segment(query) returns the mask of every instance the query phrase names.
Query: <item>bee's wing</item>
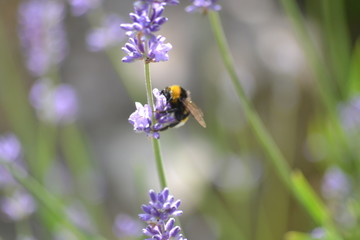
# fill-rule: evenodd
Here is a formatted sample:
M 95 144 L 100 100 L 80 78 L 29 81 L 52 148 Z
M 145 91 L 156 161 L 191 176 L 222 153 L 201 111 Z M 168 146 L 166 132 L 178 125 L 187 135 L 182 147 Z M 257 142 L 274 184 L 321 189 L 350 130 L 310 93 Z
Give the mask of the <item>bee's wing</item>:
M 197 121 L 202 127 L 206 128 L 206 124 L 203 117 L 204 115 L 203 113 L 197 105 L 193 102 L 192 102 L 190 98 L 189 99 L 185 99 L 183 102 L 186 108 L 187 108 Z

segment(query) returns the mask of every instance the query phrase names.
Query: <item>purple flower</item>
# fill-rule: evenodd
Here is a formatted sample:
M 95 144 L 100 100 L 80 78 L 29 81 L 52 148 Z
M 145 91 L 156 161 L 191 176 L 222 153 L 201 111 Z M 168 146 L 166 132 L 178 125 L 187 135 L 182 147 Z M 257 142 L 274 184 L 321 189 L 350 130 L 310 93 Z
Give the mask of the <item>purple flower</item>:
M 136 132 L 146 132 L 147 136 L 151 136 L 157 139 L 160 137 L 159 131 L 165 127 L 177 121 L 176 120 L 173 114 L 166 111 L 171 108 L 164 95 L 156 88 L 153 89 L 154 103 L 154 117 L 155 122 L 152 122 L 152 112 L 148 104 L 143 105 L 137 102 L 135 103 L 137 110 L 129 116 L 129 122 L 133 125 Z
M 20 173 L 23 177 L 27 176 L 25 165 L 21 158 L 22 152 L 22 148 L 20 142 L 14 134 L 5 134 L 0 136 L 0 188 L 17 185 L 17 183 L 10 173 L 7 168 L 1 165 L 1 161 L 4 161 L 8 163 Z
M 120 28 L 119 27 L 121 21 L 119 17 L 116 15 L 109 15 L 105 20 L 101 27 L 94 29 L 87 35 L 87 40 L 86 38 L 88 49 L 91 51 L 95 51 L 93 52 L 104 50 L 107 48 L 112 47 L 118 45 L 120 40 L 121 41 L 124 37 L 124 31 Z
M 217 2 L 217 0 L 192 0 L 192 5 L 187 6 L 185 9 L 185 11 L 191 13 L 195 12 L 199 12 L 206 13 L 208 10 L 219 11 L 221 10 L 221 6 L 215 2 Z
M 0 136 L 0 164 L 2 160 L 15 165 L 19 165 L 19 163 L 18 163 L 21 153 L 21 147 L 20 143 L 14 134 L 8 134 Z M 9 185 L 14 185 L 15 181 L 12 176 L 5 167 L 4 167 L 0 165 L 0 188 L 5 187 Z M 21 166 L 16 166 L 19 167 Z
M 143 0 L 134 2 L 134 13 L 128 14 L 133 22 L 131 23 L 125 23 L 120 25 L 122 29 L 127 30 L 126 35 L 129 36 L 129 40 L 122 49 L 128 55 L 121 60 L 124 62 L 131 62 L 144 59 L 147 63 L 152 62 L 167 61 L 169 57 L 167 53 L 173 46 L 169 43 L 164 43 L 165 37 L 159 35 L 159 37 L 153 34 L 161 29 L 160 28 L 168 19 L 162 16 L 165 5 L 178 4 L 178 1 L 174 0 Z
M 11 220 L 16 221 L 23 219 L 33 213 L 36 209 L 36 204 L 34 200 L 31 195 L 30 196 L 27 192 L 20 190 L 16 190 L 12 195 L 2 199 L 1 204 L 1 208 L 2 210 Z
M 349 180 L 347 176 L 340 168 L 336 167 L 332 167 L 327 170 L 323 179 L 322 188 L 322 192 L 325 197 L 329 199 L 337 199 L 345 197 L 350 193 L 351 189 L 350 181 Z
M 120 238 L 133 237 L 139 237 L 141 228 L 140 222 L 134 219 L 130 216 L 126 214 L 118 214 L 116 218 L 114 225 L 113 230 L 116 236 Z
M 180 200 L 175 200 L 173 196 L 169 194 L 169 189 L 165 188 L 162 192 L 157 193 L 153 190 L 149 190 L 150 202 L 146 205 L 142 205 L 142 208 L 145 213 L 143 214 L 138 214 L 140 219 L 149 225 L 143 229 L 143 233 L 150 238 L 147 239 L 167 240 L 170 239 L 185 240 L 180 233 L 181 230 L 179 226 L 175 226 L 175 221 L 174 217 L 182 215 L 182 211 L 178 209 L 180 205 Z
M 36 82 L 31 89 L 29 98 L 32 105 L 35 109 L 40 119 L 41 119 L 47 122 L 56 123 L 70 123 L 74 121 L 76 117 L 78 110 L 78 102 L 77 95 L 75 91 L 70 84 L 61 84 L 57 86 L 54 86 L 50 84 L 48 79 L 41 79 Z
M 9 162 L 13 162 L 17 160 L 20 156 L 21 152 L 21 147 L 20 143 L 17 138 L 14 134 L 8 134 L 0 136 L 0 159 Z
M 154 62 L 167 61 L 169 58 L 168 51 L 172 49 L 172 45 L 169 43 L 164 43 L 165 38 L 160 35 L 153 38 L 146 42 L 140 41 L 136 38 L 129 38 L 129 42 L 122 48 L 124 52 L 129 54 L 121 60 L 124 62 L 132 62 L 136 60 L 146 59 L 146 62 Z M 149 45 L 146 49 L 145 44 Z M 147 49 L 147 52 L 144 51 Z
M 168 61 L 169 57 L 167 53 L 168 53 L 168 51 L 172 49 L 172 45 L 169 43 L 164 43 L 164 42 L 166 38 L 160 35 L 155 38 L 150 40 L 149 45 L 149 51 L 147 56 L 147 60 L 152 62 L 167 61 Z
M 143 231 L 144 235 L 145 235 L 152 238 L 146 239 L 148 240 L 152 239 L 161 240 L 168 240 L 172 239 L 183 240 L 187 240 L 180 234 L 181 228 L 178 226 L 174 226 L 175 222 L 175 218 L 170 218 L 164 225 L 160 225 L 160 224 L 154 226 L 150 225 L 146 227 Z
M 145 48 L 144 43 L 135 38 L 129 38 L 129 40 L 122 49 L 128 56 L 123 57 L 122 60 L 124 62 L 132 62 L 136 60 L 140 60 L 144 58 L 144 54 Z
M 162 24 L 164 24 L 168 19 L 160 15 L 164 12 L 164 7 L 160 5 L 156 4 L 151 4 L 151 11 L 147 8 L 139 7 L 141 8 L 135 6 L 135 13 L 128 14 L 133 21 L 133 23 L 125 23 L 120 25 L 121 28 L 127 31 L 126 34 L 130 37 L 134 37 L 138 34 L 141 33 L 142 36 L 146 38 L 143 39 L 150 38 L 154 37 L 153 33 L 159 30 Z
M 22 47 L 23 47 L 26 60 L 26 65 L 29 71 L 36 77 L 44 76 L 46 74 L 54 67 L 60 63 L 64 59 L 67 52 L 67 44 L 63 21 L 64 15 L 64 6 L 61 2 L 56 1 L 29 0 L 21 3 L 18 14 L 19 16 L 19 36 Z
M 101 4 L 102 0 L 68 0 L 68 1 L 72 8 L 72 12 L 74 16 L 80 16 L 86 14 L 89 10 L 97 8 L 100 4 Z
M 149 105 L 145 104 L 144 107 L 141 103 L 137 102 L 135 103 L 136 109 L 136 111 L 130 115 L 129 119 L 128 119 L 130 123 L 134 126 L 134 131 L 139 132 L 144 132 L 148 134 L 151 132 L 152 112 Z
M 165 96 L 157 89 L 155 88 L 153 91 L 154 98 L 155 102 L 155 116 L 156 122 L 153 127 L 155 131 L 157 131 L 163 128 L 169 124 L 173 123 L 177 121 L 174 116 L 173 114 L 167 112 L 171 107 L 167 101 Z
M 321 227 L 316 227 L 318 228 L 313 229 L 310 234 L 312 238 L 317 239 L 325 239 L 326 235 L 326 233 L 325 229 Z
M 348 132 L 351 133 L 358 133 L 360 130 L 360 97 L 358 96 L 351 99 L 346 103 L 342 103 L 339 107 L 339 109 L 340 119 L 344 129 Z

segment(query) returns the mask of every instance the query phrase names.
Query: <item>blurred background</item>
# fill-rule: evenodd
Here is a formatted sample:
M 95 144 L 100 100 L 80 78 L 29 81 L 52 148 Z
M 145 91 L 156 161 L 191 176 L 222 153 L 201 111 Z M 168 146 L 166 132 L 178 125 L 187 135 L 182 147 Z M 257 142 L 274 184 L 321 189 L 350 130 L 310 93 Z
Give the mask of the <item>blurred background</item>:
M 124 54 L 121 48 L 127 40 L 118 24 L 131 21 L 128 14 L 133 11 L 133 1 L 99 0 L 89 1 L 88 9 L 79 1 L 40 1 L 43 8 L 31 9 L 28 5 L 35 0 L 0 0 L 0 154 L 8 149 L 3 144 L 10 139 L 19 146 L 16 155 L 21 171 L 33 177 L 65 206 L 66 214 L 76 228 L 90 234 L 99 234 L 108 239 L 145 239 L 141 232 L 142 223 L 137 222 L 141 204 L 148 202 L 148 189 L 160 190 L 151 142 L 144 134 L 136 134 L 127 119 L 135 109 L 135 102 L 146 103 L 143 62 L 121 63 Z M 223 7 L 219 12 L 235 63 L 237 72 L 247 96 L 254 105 L 263 122 L 292 168 L 301 170 L 312 187 L 326 205 L 336 227 L 345 239 L 360 239 L 359 220 L 360 212 L 358 183 L 360 175 L 359 152 L 360 110 L 360 47 L 359 42 L 360 2 L 355 0 L 314 1 L 308 0 L 295 2 L 302 14 L 302 22 L 309 34 L 315 53 L 308 47 L 301 34 L 295 30 L 280 1 L 266 0 L 228 0 L 217 2 Z M 161 149 L 171 194 L 182 201 L 181 208 L 185 213 L 180 217 L 182 227 L 188 239 L 231 239 L 268 240 L 291 239 L 290 231 L 303 232 L 305 237 L 296 239 L 325 239 L 322 228 L 313 221 L 280 180 L 247 122 L 236 93 L 222 62 L 207 17 L 201 14 L 188 14 L 183 9 L 191 3 L 183 0 L 179 6 L 166 6 L 164 14 L 169 19 L 160 32 L 172 45 L 169 61 L 151 64 L 152 87 L 160 89 L 173 84 L 178 84 L 191 91 L 193 100 L 204 112 L 207 128 L 203 130 L 192 117 L 185 126 L 163 132 L 161 136 Z M 4 211 L 0 214 L 0 239 L 77 239 L 47 214 L 42 202 L 26 200 L 27 208 L 19 204 L 15 206 L 15 215 Z M 1 188 L 1 205 L 3 209 L 9 198 L 19 191 L 13 185 Z M 51 52 L 51 56 L 41 60 L 33 59 L 29 48 L 38 44 L 37 53 Z M 321 61 L 315 62 L 311 54 L 318 56 Z M 45 74 L 42 68 L 44 64 L 50 69 Z M 0 174 L 5 177 L 5 170 L 0 169 Z M 52 33 L 55 37 L 51 40 L 47 39 Z

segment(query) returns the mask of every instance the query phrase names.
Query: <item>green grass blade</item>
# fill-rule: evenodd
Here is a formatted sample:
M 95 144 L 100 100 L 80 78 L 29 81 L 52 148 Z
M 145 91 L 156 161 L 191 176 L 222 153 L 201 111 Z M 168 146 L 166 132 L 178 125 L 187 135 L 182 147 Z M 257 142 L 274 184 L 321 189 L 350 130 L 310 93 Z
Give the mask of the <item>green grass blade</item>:
M 98 236 L 89 236 L 78 229 L 72 224 L 65 214 L 65 208 L 62 202 L 45 189 L 40 183 L 30 176 L 25 177 L 9 164 L 4 164 L 4 165 L 17 181 L 22 185 L 37 199 L 40 204 L 47 212 L 50 215 L 56 220 L 56 222 L 64 226 L 68 230 L 72 233 L 80 240 L 106 240 L 102 237 Z

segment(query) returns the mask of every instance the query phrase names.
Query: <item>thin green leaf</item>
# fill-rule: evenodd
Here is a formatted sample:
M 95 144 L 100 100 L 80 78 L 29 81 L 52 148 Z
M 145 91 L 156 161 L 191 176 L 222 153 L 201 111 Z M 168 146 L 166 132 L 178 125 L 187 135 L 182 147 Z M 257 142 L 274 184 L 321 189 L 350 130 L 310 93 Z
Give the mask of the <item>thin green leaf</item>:
M 305 179 L 303 175 L 300 171 L 295 171 L 292 175 L 292 180 L 294 188 L 294 192 L 295 192 L 298 198 L 302 203 L 305 208 L 306 208 L 308 212 L 318 224 L 323 225 L 329 220 L 329 214 L 328 214 L 324 205 L 322 202 Z
M 353 52 L 353 54 L 350 65 L 349 84 L 348 83 L 347 91 L 349 96 L 358 95 L 360 94 L 360 39 L 358 39 L 356 43 L 355 48 Z
M 4 165 L 17 181 L 22 185 L 33 195 L 49 214 L 51 214 L 58 223 L 61 224 L 68 230 L 72 233 L 80 240 L 87 240 L 91 239 L 94 240 L 106 240 L 102 237 L 98 236 L 89 236 L 76 228 L 67 217 L 65 214 L 65 208 L 62 202 L 45 189 L 40 183 L 30 176 L 24 178 L 21 173 L 20 173 L 14 168 L 10 164 L 4 163 Z
M 312 240 L 314 239 L 310 237 L 309 234 L 298 232 L 292 231 L 287 233 L 286 232 L 284 239 L 287 240 Z

